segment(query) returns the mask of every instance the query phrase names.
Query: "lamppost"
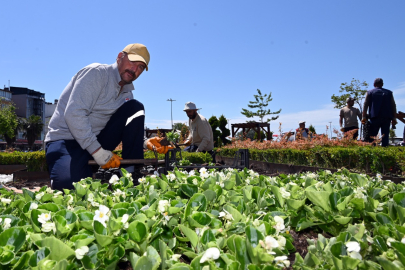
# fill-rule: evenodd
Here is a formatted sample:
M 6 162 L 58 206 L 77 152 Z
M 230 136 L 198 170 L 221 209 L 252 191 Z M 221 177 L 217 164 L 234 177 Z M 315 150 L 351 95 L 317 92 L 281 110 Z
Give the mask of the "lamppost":
M 330 139 L 332 139 L 332 134 L 331 123 L 333 122 L 329 122 L 330 124 L 330 131 L 331 135 Z
M 171 99 L 168 99 L 166 100 L 171 102 L 171 124 L 173 130 L 173 124 L 172 109 L 172 102 L 177 100 L 174 100 L 170 98 Z

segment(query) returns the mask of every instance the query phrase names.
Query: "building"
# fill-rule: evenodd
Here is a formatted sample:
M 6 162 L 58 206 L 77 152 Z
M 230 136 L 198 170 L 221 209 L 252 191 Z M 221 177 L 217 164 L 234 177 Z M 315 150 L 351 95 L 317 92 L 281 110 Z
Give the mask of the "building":
M 3 89 L 11 92 L 12 96 L 11 97 L 13 103 L 15 104 L 17 116 L 23 118 L 28 118 L 32 115 L 36 115 L 41 117 L 42 121 L 45 126 L 45 94 L 31 89 L 20 87 L 15 87 L 11 86 L 12 87 Z M 22 150 L 26 148 L 27 141 L 23 136 L 23 132 L 19 131 L 17 136 L 16 145 Z M 45 137 L 45 128 L 41 133 L 41 134 L 35 142 L 36 148 L 41 148 Z
M 11 104 L 12 102 L 12 93 L 7 89 L 0 89 L 0 107 L 1 109 L 4 105 Z
M 58 101 L 58 99 L 55 99 L 53 104 L 49 102 L 45 102 L 45 135 L 45 137 L 49 130 L 48 126 L 49 126 L 50 119 L 51 119 L 54 112 L 56 108 Z

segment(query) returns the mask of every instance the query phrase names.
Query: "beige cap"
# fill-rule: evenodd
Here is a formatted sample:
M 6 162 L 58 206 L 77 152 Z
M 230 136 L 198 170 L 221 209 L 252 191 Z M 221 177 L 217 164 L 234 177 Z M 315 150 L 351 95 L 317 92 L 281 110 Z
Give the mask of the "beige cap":
M 127 53 L 129 61 L 138 61 L 142 62 L 146 64 L 146 70 L 148 70 L 148 66 L 150 59 L 150 55 L 145 45 L 137 43 L 133 44 L 130 44 L 125 47 L 122 51 Z
M 197 109 L 195 103 L 191 102 L 187 102 L 185 105 L 185 107 L 183 111 L 190 110 L 195 110 Z

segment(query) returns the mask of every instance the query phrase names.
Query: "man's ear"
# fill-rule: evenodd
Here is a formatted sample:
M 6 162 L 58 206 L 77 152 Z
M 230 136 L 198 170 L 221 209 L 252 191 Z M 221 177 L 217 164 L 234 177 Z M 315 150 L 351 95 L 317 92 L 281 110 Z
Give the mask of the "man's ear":
M 125 53 L 121 52 L 118 54 L 116 61 L 117 60 L 118 63 L 118 60 L 122 58 L 124 54 Z

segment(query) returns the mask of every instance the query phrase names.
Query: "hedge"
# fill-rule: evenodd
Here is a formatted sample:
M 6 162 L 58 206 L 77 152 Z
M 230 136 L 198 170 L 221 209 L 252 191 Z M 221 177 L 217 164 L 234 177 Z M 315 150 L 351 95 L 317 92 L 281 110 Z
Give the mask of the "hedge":
M 307 150 L 287 149 L 269 149 L 263 150 L 253 149 L 249 149 L 250 159 L 258 161 L 263 161 L 273 163 L 290 164 L 295 165 L 312 166 L 337 169 L 344 168 L 351 169 L 358 172 L 391 174 L 401 175 L 405 175 L 405 148 L 401 147 L 375 147 L 367 146 L 365 147 L 318 147 Z M 238 149 L 221 149 L 219 155 L 227 157 L 234 157 Z
M 4 152 L 0 153 L 0 165 L 26 164 L 28 171 L 47 171 L 47 166 L 44 151 L 28 152 L 16 152 L 10 153 L 6 153 Z M 182 152 L 182 158 L 188 160 L 192 163 L 200 164 L 212 162 L 211 154 L 197 153 Z M 155 157 L 154 153 L 150 151 L 146 151 L 144 154 L 144 159 L 154 159 Z M 158 159 L 162 160 L 166 159 L 164 154 L 158 154 Z M 121 156 L 121 150 L 115 151 L 114 152 Z

